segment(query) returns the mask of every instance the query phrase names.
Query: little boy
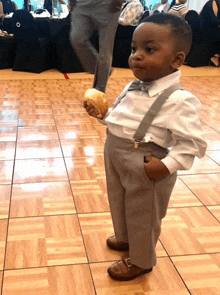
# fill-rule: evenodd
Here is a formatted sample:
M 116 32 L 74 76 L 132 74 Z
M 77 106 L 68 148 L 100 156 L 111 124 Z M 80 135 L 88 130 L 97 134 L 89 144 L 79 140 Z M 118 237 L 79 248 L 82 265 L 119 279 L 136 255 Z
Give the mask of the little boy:
M 129 250 L 129 254 L 108 268 L 108 272 L 111 277 L 120 281 L 131 280 L 143 274 L 149 273 L 156 264 L 156 256 L 155 249 L 161 230 L 161 220 L 165 217 L 169 201 L 177 176 L 177 170 L 191 169 L 195 156 L 202 158 L 206 150 L 206 143 L 203 137 L 199 116 L 201 104 L 197 98 L 189 92 L 181 89 L 178 85 L 181 73 L 178 69 L 183 63 L 190 50 L 192 39 L 191 29 L 182 18 L 164 13 L 147 17 L 135 30 L 133 36 L 131 54 L 129 58 L 129 65 L 137 80 L 127 85 L 113 108 L 109 110 L 101 122 L 107 123 L 108 130 L 104 153 L 108 194 L 115 235 L 107 239 L 107 245 L 114 250 Z M 148 112 L 152 105 L 167 89 L 171 91 L 161 108 L 154 110 L 154 116 L 153 121 L 148 121 L 152 114 Z M 97 111 L 93 105 L 88 105 L 84 101 L 84 105 L 89 115 L 96 117 Z M 147 112 L 147 121 L 148 127 L 144 118 Z M 138 135 L 141 131 L 143 139 Z M 138 125 L 144 120 L 144 124 Z

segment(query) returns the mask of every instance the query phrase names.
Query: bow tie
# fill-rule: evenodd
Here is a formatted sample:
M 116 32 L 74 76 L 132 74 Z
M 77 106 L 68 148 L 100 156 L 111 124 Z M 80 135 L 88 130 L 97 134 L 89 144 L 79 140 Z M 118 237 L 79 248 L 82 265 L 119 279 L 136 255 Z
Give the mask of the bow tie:
M 129 91 L 143 91 L 147 92 L 149 88 L 153 85 L 153 81 L 151 82 L 143 82 L 139 80 L 134 80 L 131 84 L 128 90 Z

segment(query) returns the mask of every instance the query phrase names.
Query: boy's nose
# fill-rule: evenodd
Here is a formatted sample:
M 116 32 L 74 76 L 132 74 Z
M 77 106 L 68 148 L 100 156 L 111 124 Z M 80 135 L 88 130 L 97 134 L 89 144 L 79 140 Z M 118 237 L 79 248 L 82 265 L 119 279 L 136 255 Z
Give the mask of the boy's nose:
M 143 59 L 143 55 L 140 51 L 136 51 L 133 55 L 133 58 L 136 60 L 142 60 Z

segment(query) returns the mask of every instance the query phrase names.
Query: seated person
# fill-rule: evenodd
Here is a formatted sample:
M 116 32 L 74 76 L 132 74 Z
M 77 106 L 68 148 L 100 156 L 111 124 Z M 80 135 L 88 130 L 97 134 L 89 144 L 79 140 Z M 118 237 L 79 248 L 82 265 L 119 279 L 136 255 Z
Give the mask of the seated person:
M 0 0 L 0 21 L 8 14 L 12 12 L 15 12 L 15 10 L 18 10 L 17 4 L 14 2 L 10 0 Z
M 172 7 L 168 12 L 169 13 L 185 18 L 186 13 L 189 11 L 189 10 L 185 4 L 188 1 L 186 0 L 176 0 L 174 5 Z
M 170 5 L 168 1 L 169 0 L 161 0 L 161 3 L 159 3 L 155 4 L 150 14 L 152 15 L 155 11 L 167 13 L 169 11 Z
M 141 18 L 144 13 L 144 8 L 140 1 L 138 0 L 127 0 L 122 7 L 121 13 L 120 13 L 118 21 L 119 24 L 125 26 L 137 26 Z
M 209 0 L 204 6 L 200 14 L 201 24 L 202 28 L 208 30 L 211 41 L 214 43 L 216 54 L 217 55 L 210 60 L 217 66 L 219 66 L 220 62 L 219 56 L 220 54 L 220 0 Z
M 200 14 L 201 24 L 202 27 L 210 31 L 211 34 L 212 32 L 212 38 L 217 38 L 218 41 L 220 38 L 220 1 L 218 0 L 209 0 L 204 6 Z

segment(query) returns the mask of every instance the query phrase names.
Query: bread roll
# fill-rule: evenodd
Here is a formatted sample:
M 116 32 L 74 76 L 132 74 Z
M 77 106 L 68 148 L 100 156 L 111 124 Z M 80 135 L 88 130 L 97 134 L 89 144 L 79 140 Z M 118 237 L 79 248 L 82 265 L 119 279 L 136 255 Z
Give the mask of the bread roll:
M 85 94 L 84 97 L 85 101 L 87 101 L 87 104 L 93 104 L 98 111 L 99 111 L 98 118 L 103 118 L 108 110 L 108 104 L 107 95 L 104 93 L 94 88 L 92 89 L 88 89 Z

